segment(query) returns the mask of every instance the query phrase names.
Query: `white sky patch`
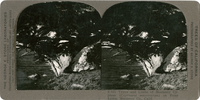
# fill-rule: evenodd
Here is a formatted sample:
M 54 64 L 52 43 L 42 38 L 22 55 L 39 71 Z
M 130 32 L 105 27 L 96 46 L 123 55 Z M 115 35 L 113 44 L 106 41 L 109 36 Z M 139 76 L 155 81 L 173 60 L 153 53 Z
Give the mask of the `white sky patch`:
M 33 29 L 30 34 L 31 35 L 33 35 L 34 31 Z
M 78 37 L 74 35 L 70 35 L 72 36 L 71 37 L 76 38 Z
M 110 45 L 115 46 L 115 43 L 110 43 Z
M 91 37 L 96 35 L 97 34 L 91 33 L 90 36 Z
M 56 33 L 55 31 L 51 31 L 46 35 L 51 38 L 55 37 Z
M 158 43 L 162 41 L 156 40 L 152 40 L 151 43 Z
M 30 34 L 31 35 L 33 35 L 33 31 L 34 32 L 33 30 Z
M 176 10 L 174 11 L 181 12 L 181 10 L 177 9 L 173 9 Z
M 69 40 L 60 40 L 59 43 L 64 43 L 69 42 Z
M 25 45 L 23 43 L 19 43 L 17 40 L 16 45 L 16 49 L 17 49 L 21 48 L 19 47 Z
M 43 25 L 36 25 L 38 31 Z
M 115 43 L 111 43 L 110 41 L 102 41 L 102 43 L 100 44 L 105 45 L 110 45 L 115 46 Z
M 110 46 L 102 46 L 102 48 L 113 48 Z
M 101 45 L 102 44 L 103 45 L 107 45 L 111 42 L 109 41 L 102 41 Z
M 92 8 L 91 8 L 83 8 L 81 9 L 88 12 L 92 12 L 96 10 Z
M 19 49 L 21 47 L 17 46 L 16 45 L 16 49 Z
M 130 30 L 136 26 L 134 25 L 128 25 L 129 29 L 127 30 Z
M 132 42 L 139 42 L 139 40 L 132 40 Z
M 168 38 L 168 36 L 161 36 L 164 38 Z
M 23 46 L 25 44 L 21 43 L 20 44 L 17 40 L 16 45 L 18 45 Z
M 45 77 L 48 75 L 44 74 L 41 76 Z
M 148 34 L 148 32 L 143 32 L 143 31 L 138 35 L 140 38 L 144 38 L 143 39 L 147 38 Z

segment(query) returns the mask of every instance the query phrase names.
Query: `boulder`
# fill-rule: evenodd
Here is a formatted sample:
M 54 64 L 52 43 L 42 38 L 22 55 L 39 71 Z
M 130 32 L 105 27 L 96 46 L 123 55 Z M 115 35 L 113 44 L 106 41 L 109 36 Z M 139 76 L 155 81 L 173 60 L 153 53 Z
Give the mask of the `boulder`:
M 162 87 L 163 88 L 175 89 L 176 87 L 172 85 L 168 84 L 163 84 Z
M 90 45 L 92 46 L 87 46 L 82 49 L 75 57 L 73 60 L 74 64 L 72 66 L 72 71 L 75 72 L 79 72 L 85 70 L 91 70 L 95 69 L 95 64 L 91 63 L 88 63 L 87 60 L 87 54 L 91 51 L 89 50 L 93 49 L 94 45 Z
M 83 89 L 85 87 L 83 85 L 77 84 L 72 84 L 71 86 L 72 88 L 76 88 Z
M 184 49 L 188 49 L 186 48 L 186 44 L 178 47 L 177 47 L 168 54 L 163 63 L 165 63 L 163 66 L 163 70 L 166 72 L 178 71 L 179 70 L 186 70 L 187 69 L 185 64 L 180 62 L 179 58 L 180 60 L 180 54 Z

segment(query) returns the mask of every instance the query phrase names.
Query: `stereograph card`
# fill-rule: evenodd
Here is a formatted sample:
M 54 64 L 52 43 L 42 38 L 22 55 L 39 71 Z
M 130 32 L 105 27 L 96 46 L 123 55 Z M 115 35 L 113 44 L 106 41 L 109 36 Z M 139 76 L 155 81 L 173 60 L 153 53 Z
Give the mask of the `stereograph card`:
M 30 0 L 24 1 L 16 0 L 18 1 L 11 0 L 1 2 L 1 40 L 0 44 L 1 48 L 0 58 L 1 68 L 1 75 L 0 93 L 1 99 L 28 100 L 42 99 L 77 100 L 198 100 L 200 91 L 199 71 L 200 72 L 199 66 L 200 34 L 199 36 L 200 16 L 199 2 L 195 1 L 135 1 L 131 0 L 125 1 L 105 1 L 101 0 L 95 1 L 68 0 L 58 1 L 45 0 L 37 1 Z

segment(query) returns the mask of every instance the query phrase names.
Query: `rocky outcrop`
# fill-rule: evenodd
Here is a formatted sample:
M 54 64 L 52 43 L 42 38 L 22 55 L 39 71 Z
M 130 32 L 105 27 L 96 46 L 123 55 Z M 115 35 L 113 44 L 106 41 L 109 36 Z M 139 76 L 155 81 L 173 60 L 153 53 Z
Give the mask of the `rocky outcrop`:
M 163 70 L 166 72 L 170 72 L 180 70 L 186 70 L 187 69 L 186 64 L 187 63 L 181 62 L 180 63 L 181 55 L 180 55 L 183 51 L 184 50 L 188 49 L 186 48 L 186 44 L 175 48 L 172 52 L 169 53 L 167 57 L 166 57 L 164 61 L 165 65 L 163 66 Z M 187 56 L 187 52 L 185 52 L 186 54 Z
M 92 46 L 87 46 L 82 49 L 76 56 L 73 60 L 74 64 L 72 66 L 72 71 L 75 72 L 79 72 L 85 70 L 92 70 L 96 68 L 96 65 L 94 63 L 90 63 L 87 61 L 88 57 L 87 55 L 94 47 L 94 45 L 90 45 Z

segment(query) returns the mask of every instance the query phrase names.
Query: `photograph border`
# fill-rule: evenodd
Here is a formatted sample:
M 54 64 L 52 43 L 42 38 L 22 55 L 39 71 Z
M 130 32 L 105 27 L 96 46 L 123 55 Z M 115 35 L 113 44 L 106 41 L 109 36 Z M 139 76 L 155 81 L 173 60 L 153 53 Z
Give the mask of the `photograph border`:
M 16 58 L 15 43 L 16 39 L 15 37 L 17 21 L 20 13 L 27 7 L 33 4 L 46 2 L 50 2 L 50 0 L 36 1 L 29 0 L 27 1 L 17 1 L 12 0 L 8 1 L 3 1 L 1 4 L 1 34 L 2 36 L 0 40 L 1 42 L 0 46 L 1 48 L 0 58 L 1 58 L 0 62 L 2 66 L 1 67 L 0 79 L 2 80 L 0 83 L 0 95 L 2 99 L 16 99 L 14 100 L 23 99 L 51 99 L 84 100 L 143 100 L 170 100 L 168 99 L 175 100 L 194 100 L 198 99 L 200 91 L 199 90 L 200 85 L 199 76 L 199 61 L 200 63 L 199 55 L 200 31 L 199 33 L 200 21 L 200 16 L 199 3 L 196 1 L 157 1 L 159 2 L 168 3 L 173 5 L 180 9 L 183 13 L 185 17 L 186 21 L 187 31 L 188 55 L 187 59 L 188 63 L 188 70 L 187 68 L 188 76 L 188 83 L 187 90 L 16 90 Z M 127 1 L 83 1 L 77 0 L 79 1 L 70 0 L 73 2 L 77 2 L 84 3 L 90 5 L 96 9 L 102 17 L 102 16 L 107 9 L 113 5 Z M 142 94 L 148 94 L 148 96 L 139 96 Z M 132 94 L 138 95 L 136 97 L 130 95 Z

